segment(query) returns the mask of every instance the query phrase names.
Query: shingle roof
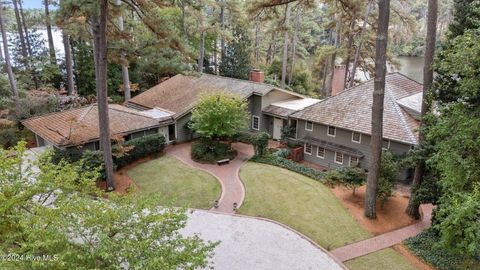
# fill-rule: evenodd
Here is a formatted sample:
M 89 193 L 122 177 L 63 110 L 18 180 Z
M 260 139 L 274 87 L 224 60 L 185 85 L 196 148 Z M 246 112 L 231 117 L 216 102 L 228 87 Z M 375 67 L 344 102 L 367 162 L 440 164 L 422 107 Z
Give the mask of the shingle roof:
M 291 117 L 337 127 L 367 134 L 371 134 L 371 111 L 373 100 L 374 79 L 341 92 L 338 95 L 327 98 L 318 103 L 304 109 L 291 115 Z M 407 77 L 399 73 L 391 73 L 386 76 L 385 98 L 384 103 L 383 137 L 392 140 L 412 144 L 417 144 L 417 134 L 416 130 L 419 126 L 419 122 L 401 108 L 396 101 L 403 98 L 416 94 L 422 91 L 422 85 Z
M 49 142 L 57 146 L 65 146 L 82 144 L 99 138 L 98 108 L 96 103 L 88 106 L 65 111 L 52 113 L 45 115 L 31 118 L 23 121 L 23 125 Z M 138 112 L 120 105 L 109 104 L 109 122 L 111 135 L 118 135 L 130 133 L 135 131 L 158 127 L 159 123 L 158 120 L 139 114 Z
M 222 91 L 238 95 L 242 98 L 246 98 L 253 94 L 264 95 L 276 88 L 270 85 L 250 81 L 224 77 L 220 76 L 205 74 L 198 76 L 188 76 L 179 74 L 161 83 L 129 100 L 129 103 L 140 105 L 147 108 L 161 108 L 175 113 L 174 118 L 182 115 L 190 110 L 196 105 L 201 94 L 208 91 Z

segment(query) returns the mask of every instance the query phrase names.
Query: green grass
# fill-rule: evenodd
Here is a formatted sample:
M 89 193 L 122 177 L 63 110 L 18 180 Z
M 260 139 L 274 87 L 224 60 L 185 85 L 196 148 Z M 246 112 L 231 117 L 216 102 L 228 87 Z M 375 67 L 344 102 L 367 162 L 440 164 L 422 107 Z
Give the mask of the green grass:
M 371 237 L 372 235 L 361 227 L 353 218 L 330 190 L 330 189 L 318 181 L 288 170 L 273 166 L 259 163 L 248 162 L 241 170 L 240 175 L 246 187 L 246 199 L 239 210 L 240 214 L 264 217 L 278 221 L 304 234 L 323 247 L 330 250 L 339 247 Z M 390 248 L 351 260 L 345 264 L 353 270 L 405 270 L 416 269 L 401 255 L 394 250 Z
M 347 261 L 345 264 L 349 269 L 356 270 L 416 270 L 417 268 L 411 264 L 401 255 L 391 248 L 387 248 L 370 254 Z
M 164 205 L 183 206 L 200 209 L 210 209 L 213 205 L 214 201 L 220 197 L 221 191 L 221 187 L 217 179 L 208 173 L 194 168 L 185 164 L 173 157 L 167 155 L 159 158 L 139 165 L 129 170 L 128 174 L 131 178 L 139 186 L 141 194 L 156 194 L 160 195 L 160 203 Z
M 323 184 L 300 174 L 269 165 L 249 162 L 241 170 L 240 176 L 246 187 L 246 199 L 239 210 L 240 214 L 264 217 L 278 221 L 306 235 L 326 249 L 332 249 L 371 237 L 370 233 L 365 230 L 357 223 L 331 191 Z

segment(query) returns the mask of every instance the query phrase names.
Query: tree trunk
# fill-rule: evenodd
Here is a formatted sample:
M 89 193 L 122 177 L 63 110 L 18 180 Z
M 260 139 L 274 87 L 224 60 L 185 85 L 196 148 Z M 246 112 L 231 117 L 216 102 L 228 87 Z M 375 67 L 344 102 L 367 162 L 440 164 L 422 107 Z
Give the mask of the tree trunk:
M 24 31 L 25 38 L 28 54 L 31 57 L 33 56 L 28 29 L 26 20 L 25 19 L 24 11 L 23 10 L 22 1 L 18 1 L 19 7 L 19 9 L 21 17 L 21 19 Z M 34 81 L 35 88 L 37 89 L 39 88 L 39 84 L 38 77 L 35 70 L 32 67 L 31 62 L 31 58 L 26 60 L 26 64 L 31 73 L 33 81 Z
M 199 50 L 198 67 L 198 72 L 203 73 L 204 65 L 204 55 L 205 49 L 204 51 L 205 41 L 205 33 L 202 29 L 201 31 L 200 36 L 200 46 Z
M 55 50 L 52 32 L 51 25 L 51 21 L 49 11 L 49 2 L 48 0 L 44 0 L 45 11 L 46 21 L 47 35 L 48 39 L 48 43 L 50 59 L 51 63 L 56 65 L 56 59 Z
M 422 147 L 422 144 L 425 139 L 425 135 L 422 129 L 425 123 L 422 121 L 429 109 L 429 105 L 427 102 L 427 97 L 433 82 L 433 70 L 432 66 L 435 52 L 436 34 L 437 26 L 438 4 L 438 0 L 429 0 L 428 3 L 427 32 L 425 50 L 424 70 L 423 71 L 424 75 L 423 82 L 423 96 L 421 112 L 422 120 L 420 124 L 419 137 L 419 147 Z M 422 182 L 425 169 L 425 160 L 421 159 L 417 164 L 414 175 L 412 186 L 412 193 Z M 420 218 L 419 206 L 420 206 L 419 202 L 414 200 L 413 194 L 411 194 L 408 206 L 405 213 L 412 217 L 418 219 Z
M 352 87 L 354 83 L 356 71 L 358 64 L 360 53 L 363 42 L 363 38 L 366 27 L 367 27 L 369 15 L 371 11 L 373 5 L 373 1 L 369 1 L 367 5 L 367 9 L 366 10 L 363 25 L 360 34 L 359 38 L 359 42 L 357 46 L 351 72 L 350 79 L 349 87 Z
M 285 30 L 284 37 L 284 43 L 283 50 L 282 65 L 281 84 L 281 88 L 285 88 L 286 76 L 287 69 L 288 53 L 288 31 L 290 15 L 290 5 L 286 4 L 285 18 L 284 25 L 284 32 Z
M 255 65 L 258 66 L 259 60 L 259 48 L 260 38 L 259 34 L 260 30 L 260 26 L 258 21 L 257 19 L 255 26 L 255 47 L 254 51 L 255 61 Z
M 0 29 L 2 37 L 4 56 L 5 65 L 7 73 L 9 79 L 10 87 L 12 95 L 14 98 L 18 98 L 18 94 L 15 77 L 14 76 L 11 65 L 10 57 L 8 49 L 8 43 L 4 18 L 5 18 L 4 13 L 2 1 L 0 1 Z
M 295 17 L 295 24 L 293 36 L 292 41 L 292 49 L 291 62 L 291 66 L 289 72 L 288 81 L 288 85 L 291 85 L 293 77 L 294 67 L 295 67 L 296 49 L 297 39 L 299 27 L 300 17 L 300 12 L 297 12 L 296 16 Z
M 267 53 L 266 60 L 266 64 L 268 67 L 273 58 L 275 47 L 276 31 L 272 31 L 272 36 L 271 41 L 268 48 Z
M 3 51 L 3 47 L 1 43 L 0 44 L 0 62 L 3 62 L 4 60 Z
M 99 118 L 100 146 L 103 152 L 105 168 L 106 171 L 107 191 L 111 191 L 115 189 L 115 186 L 113 176 L 113 165 L 111 143 L 109 125 L 109 116 L 107 96 L 107 43 L 106 36 L 107 18 L 108 8 L 107 10 L 108 0 L 99 0 L 100 4 L 100 16 L 93 18 L 93 28 L 94 44 L 95 64 L 97 99 Z
M 14 11 L 17 25 L 17 31 L 18 31 L 21 48 L 21 52 L 23 57 L 24 57 L 24 61 L 27 59 L 28 55 L 26 44 L 24 36 L 22 24 L 18 8 L 18 4 L 17 1 L 19 0 L 13 0 Z
M 122 75 L 124 91 L 124 100 L 127 101 L 131 98 L 131 93 L 129 76 L 128 63 L 128 62 L 124 51 L 122 47 L 120 54 L 121 67 L 122 71 Z M 119 31 L 120 31 L 122 35 L 124 31 L 124 26 L 123 17 L 121 13 L 121 0 L 116 0 L 115 3 L 119 9 L 118 24 Z
M 67 74 L 67 91 L 68 95 L 72 95 L 74 92 L 74 83 L 73 68 L 72 53 L 68 35 L 64 30 L 62 34 L 65 54 L 66 76 Z
M 223 1 L 222 1 L 220 9 L 220 18 L 221 30 L 224 31 L 225 29 L 225 20 L 224 9 L 224 5 Z M 226 50 L 225 40 L 223 36 L 224 33 L 222 33 L 221 40 L 221 60 L 223 61 L 225 60 L 225 56 Z
M 372 219 L 376 217 L 376 202 L 381 163 L 383 128 L 383 114 L 385 87 L 386 65 L 386 58 L 388 38 L 388 30 L 390 11 L 390 0 L 379 0 L 378 5 L 379 11 L 378 25 L 376 43 L 375 68 L 374 88 L 373 95 L 371 133 L 371 141 L 370 145 L 371 151 L 365 198 L 365 216 Z
M 332 92 L 332 88 L 334 72 L 336 59 L 336 50 L 338 49 L 340 41 L 340 34 L 341 24 L 337 23 L 334 35 L 334 44 L 333 44 L 335 49 L 330 58 L 328 68 L 328 74 L 326 75 L 325 86 L 324 93 L 325 91 L 325 96 L 331 96 Z
M 354 36 L 354 32 L 356 24 L 356 21 L 354 16 L 350 25 L 350 31 L 348 40 L 347 45 L 347 55 L 345 61 L 345 65 L 344 84 L 344 88 L 347 88 L 348 84 L 348 79 L 349 67 L 351 59 L 351 53 L 353 44 Z

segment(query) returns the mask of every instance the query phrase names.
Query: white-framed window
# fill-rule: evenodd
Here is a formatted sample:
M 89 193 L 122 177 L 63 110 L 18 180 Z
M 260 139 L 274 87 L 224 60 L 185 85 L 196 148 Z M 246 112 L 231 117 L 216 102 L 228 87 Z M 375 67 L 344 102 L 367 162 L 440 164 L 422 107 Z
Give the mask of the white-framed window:
M 305 128 L 305 130 L 309 131 L 313 131 L 313 122 L 309 121 L 306 121 Z
M 305 143 L 304 148 L 304 153 L 310 155 L 312 154 L 312 145 L 308 143 Z
M 252 117 L 252 129 L 257 130 L 259 130 L 260 122 L 260 118 L 258 116 L 254 115 Z
M 328 126 L 327 129 L 327 135 L 333 137 L 337 136 L 336 135 L 336 128 L 332 126 Z
M 359 160 L 358 157 L 354 156 L 350 156 L 350 160 L 349 163 L 350 163 L 349 165 L 353 167 L 357 166 L 359 164 Z
M 383 139 L 382 142 L 382 148 L 385 149 L 390 149 L 390 140 L 386 139 Z
M 335 163 L 339 164 L 343 164 L 343 154 L 338 152 L 335 152 Z
M 358 132 L 352 132 L 352 142 L 359 143 L 361 143 L 362 134 Z
M 317 157 L 324 159 L 325 157 L 325 148 L 321 147 L 317 147 Z

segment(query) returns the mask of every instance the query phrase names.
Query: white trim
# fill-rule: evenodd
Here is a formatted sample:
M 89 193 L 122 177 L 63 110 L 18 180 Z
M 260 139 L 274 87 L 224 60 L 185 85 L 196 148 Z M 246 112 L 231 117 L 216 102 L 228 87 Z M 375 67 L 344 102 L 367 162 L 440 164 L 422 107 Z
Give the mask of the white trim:
M 306 121 L 305 124 L 305 130 L 308 131 L 313 131 L 314 123 L 311 121 Z M 312 124 L 311 129 L 308 129 L 307 127 L 309 122 Z
M 354 156 L 350 156 L 349 162 L 349 166 L 352 166 L 352 157 Z M 354 157 L 357 159 L 357 164 L 354 165 L 357 165 L 359 164 L 359 158 L 358 157 Z
M 336 127 L 333 126 L 327 126 L 327 136 L 334 137 L 336 137 Z M 330 127 L 332 127 L 334 130 L 334 134 L 333 135 L 329 134 L 329 131 Z
M 317 146 L 317 157 L 323 159 L 325 158 L 326 150 L 324 147 Z M 320 149 L 323 149 L 323 156 L 320 156 L 318 153 L 319 148 Z
M 334 162 L 338 164 L 342 164 L 342 165 L 344 164 L 343 160 L 344 162 L 344 157 L 343 153 L 335 152 L 334 161 Z M 340 154 L 342 157 L 342 162 L 338 162 L 337 159 L 337 154 Z
M 361 144 L 362 136 L 362 134 L 358 132 L 352 131 L 352 142 L 356 143 Z M 357 133 L 359 134 L 359 141 L 355 141 L 354 138 L 354 134 Z
M 304 143 L 304 153 L 310 155 L 312 155 L 312 151 L 313 149 L 312 145 L 308 143 Z M 310 152 L 311 153 L 307 152 L 307 147 L 305 146 L 310 145 Z
M 256 115 L 252 115 L 252 121 L 251 128 L 254 130 L 258 130 L 256 131 L 260 130 L 260 117 Z M 255 120 L 253 119 L 257 119 L 258 120 L 258 124 L 257 122 L 258 125 L 256 129 L 254 126 L 255 124 Z

